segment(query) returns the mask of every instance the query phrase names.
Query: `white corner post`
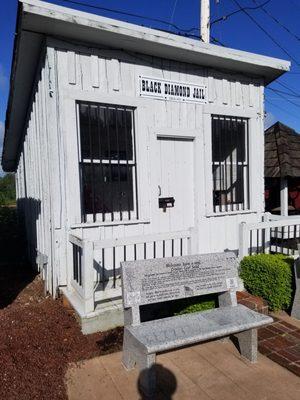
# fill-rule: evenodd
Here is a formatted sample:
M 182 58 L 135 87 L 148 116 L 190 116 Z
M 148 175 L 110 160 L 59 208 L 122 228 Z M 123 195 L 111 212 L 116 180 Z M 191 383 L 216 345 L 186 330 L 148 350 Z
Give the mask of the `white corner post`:
M 286 177 L 281 177 L 280 184 L 280 203 L 281 215 L 284 216 L 288 216 L 288 181 Z
M 201 4 L 200 27 L 201 38 L 203 42 L 208 43 L 210 42 L 210 0 L 201 0 Z
M 268 227 L 264 228 L 264 242 L 265 240 L 264 247 L 264 251 L 266 254 L 270 253 L 271 243 L 271 232 L 270 228 L 266 228 Z M 266 212 L 263 216 L 263 222 L 269 222 L 270 220 L 270 215 L 272 215 L 268 212 Z
M 83 251 L 82 258 L 82 273 L 84 300 L 84 306 L 85 314 L 89 313 L 94 311 L 94 264 L 93 266 L 94 258 L 93 256 L 94 248 L 93 242 L 89 241 L 85 241 L 82 250 Z
M 194 254 L 198 254 L 198 232 L 197 228 L 191 228 L 189 229 L 190 233 L 190 237 L 188 239 L 188 254 L 190 255 Z
M 241 222 L 239 225 L 239 253 L 238 257 L 240 261 L 241 260 L 244 259 L 242 258 L 248 255 L 248 232 L 247 225 L 245 222 Z

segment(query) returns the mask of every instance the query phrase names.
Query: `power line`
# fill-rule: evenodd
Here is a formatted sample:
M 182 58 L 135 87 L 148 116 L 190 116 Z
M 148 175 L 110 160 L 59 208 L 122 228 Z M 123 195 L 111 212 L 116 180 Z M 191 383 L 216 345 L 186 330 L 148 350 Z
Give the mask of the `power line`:
M 297 40 L 300 41 L 300 37 L 298 36 L 294 33 L 287 27 L 275 17 L 266 9 L 264 7 L 265 4 L 264 4 L 260 6 L 261 10 L 268 16 L 276 23 L 286 31 Z M 256 0 L 252 0 L 254 4 L 257 4 L 257 2 Z
M 62 0 L 63 2 L 86 7 L 99 10 L 105 11 L 113 13 L 142 19 L 147 20 L 154 22 L 156 22 L 170 26 L 171 26 L 181 32 L 189 33 L 195 31 L 195 30 L 199 31 L 199 28 L 194 27 L 194 28 L 187 29 L 181 28 L 174 24 L 169 21 L 166 21 L 161 19 L 143 16 L 139 14 L 132 13 L 110 8 L 95 5 L 78 1 L 72 0 Z
M 170 21 L 169 27 L 171 26 L 170 24 L 174 23 L 173 22 L 175 12 L 178 0 L 175 0 L 174 3 L 174 4 L 171 16 Z
M 290 91 L 292 93 L 296 95 L 298 95 L 298 93 L 287 85 L 281 82 L 277 81 L 273 82 L 275 83 Z
M 265 88 L 269 90 L 270 90 L 276 93 L 281 93 L 281 94 L 296 98 L 300 98 L 300 95 L 298 94 L 294 94 L 286 92 L 281 90 L 268 87 Z
M 282 107 L 277 105 L 277 104 L 272 103 L 272 102 L 267 99 L 265 101 L 271 105 L 279 109 L 289 115 L 295 118 L 298 118 L 298 116 L 288 111 Z
M 266 1 L 260 5 L 258 5 L 254 7 L 249 7 L 251 6 L 241 8 L 232 12 L 228 14 L 218 18 L 215 20 L 211 22 L 210 26 L 218 22 L 227 20 L 230 17 L 245 10 L 256 10 L 260 8 L 261 8 L 269 3 L 270 3 L 271 0 L 268 0 Z
M 295 106 L 300 108 L 300 104 L 298 104 L 293 101 L 289 99 L 283 95 L 279 93 L 274 91 L 275 94 L 276 92 L 276 95 L 282 98 L 286 101 Z M 269 88 L 267 89 L 271 90 L 273 89 Z
M 242 7 L 237 0 L 230 0 L 233 2 L 244 12 L 259 29 L 263 31 L 268 38 L 275 44 L 292 60 L 300 67 L 300 63 L 281 45 L 278 41 L 274 39 L 272 35 L 259 23 L 256 20 L 252 15 L 248 13 L 248 11 L 242 8 Z
M 171 22 L 156 18 L 148 17 L 133 13 L 126 12 L 121 10 L 113 9 L 105 7 L 93 5 L 88 3 L 84 3 L 79 1 L 73 0 L 61 0 L 64 2 L 77 5 L 88 7 L 94 9 L 111 12 L 112 13 L 129 16 L 142 19 L 160 23 L 171 26 L 179 31 L 178 33 L 188 37 L 197 39 L 203 41 L 200 35 L 193 34 L 190 32 L 196 31 L 200 31 L 200 29 L 196 27 L 187 29 L 181 28 Z M 212 41 L 226 48 L 226 45 L 221 42 L 215 37 L 211 36 Z M 160 30 L 171 33 L 175 33 L 176 32 L 169 31 L 164 29 L 160 29 Z

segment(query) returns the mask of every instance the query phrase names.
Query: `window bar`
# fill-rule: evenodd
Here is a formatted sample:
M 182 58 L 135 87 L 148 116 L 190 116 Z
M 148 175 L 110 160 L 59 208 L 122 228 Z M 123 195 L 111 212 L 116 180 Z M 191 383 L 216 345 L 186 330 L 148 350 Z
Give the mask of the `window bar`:
M 231 149 L 230 154 L 230 210 L 233 211 L 233 200 L 234 196 L 233 189 L 233 154 Z M 233 147 L 233 129 L 232 118 L 230 118 L 230 149 L 234 148 Z
M 220 194 L 219 203 L 219 211 L 223 212 L 223 207 L 222 194 L 224 189 L 224 185 L 222 177 L 223 177 L 222 165 L 221 158 L 221 141 L 222 141 L 220 129 L 220 116 L 218 116 L 217 130 L 218 132 L 217 136 L 218 138 L 218 146 L 219 158 L 218 156 L 219 162 L 219 196 Z
M 138 259 L 137 258 L 137 250 L 136 252 L 137 248 L 136 250 L 136 244 L 134 244 L 134 260 Z
M 223 171 L 224 177 L 223 175 L 224 181 L 224 189 L 225 203 L 225 207 L 226 213 L 228 210 L 228 188 L 227 169 L 227 156 L 225 153 L 224 162 L 224 166 Z M 228 127 L 228 121 L 225 116 L 224 119 L 222 121 L 221 127 L 224 126 L 224 130 L 226 131 Z M 226 141 L 225 135 L 222 134 L 223 130 L 221 128 L 221 133 L 223 137 L 223 146 L 225 146 L 225 139 Z
M 216 127 L 217 121 L 215 117 L 213 117 L 212 122 L 213 123 L 212 130 L 212 163 L 213 183 L 213 211 L 216 212 L 216 197 L 217 179 L 217 172 L 214 157 L 215 153 L 216 155 L 215 137 Z
M 118 118 L 118 110 L 117 108 L 115 113 L 116 127 L 116 139 L 117 145 L 118 163 L 118 195 L 119 205 L 120 221 L 122 221 L 122 203 L 121 199 L 122 195 L 121 193 L 120 178 L 121 180 L 120 173 L 120 158 L 119 139 Z
M 153 245 L 153 257 L 155 260 L 156 256 L 156 243 L 154 240 Z
M 294 225 L 294 236 L 296 244 L 296 251 L 295 249 L 293 255 L 295 255 L 295 251 L 296 252 L 298 248 L 297 247 L 298 240 L 297 235 L 297 225 Z M 300 229 L 300 226 L 299 227 Z
M 124 245 L 124 261 L 126 261 L 126 245 Z
M 76 244 L 72 244 L 73 250 L 73 278 L 76 282 L 78 278 L 77 277 L 77 253 L 75 245 Z
M 147 257 L 146 250 L 146 241 L 144 244 L 144 259 L 148 258 Z
M 294 236 L 296 244 L 296 251 L 295 249 L 293 255 L 295 255 L 295 253 L 297 250 L 297 245 L 298 241 L 297 236 L 297 225 L 294 225 Z
M 116 259 L 115 254 L 115 247 L 113 247 L 113 288 L 116 288 L 116 262 L 115 257 Z
M 245 120 L 243 119 L 241 119 L 241 124 L 240 122 L 241 129 L 238 130 L 241 132 L 237 133 L 243 135 L 242 145 L 244 145 L 244 151 L 241 153 L 242 157 L 242 171 L 241 175 L 242 181 L 242 196 L 243 194 L 242 203 L 242 209 L 245 210 L 245 180 L 244 176 L 245 172 L 245 166 L 246 148 L 246 128 L 244 124 Z
M 259 242 L 260 244 L 259 239 L 259 231 L 261 230 L 257 229 L 257 239 L 256 237 L 257 243 L 257 252 L 255 253 L 259 254 L 260 249 Z
M 173 258 L 174 256 L 174 239 L 171 239 L 171 250 L 172 248 L 171 252 Z
M 249 121 L 250 120 L 246 119 L 245 127 L 246 131 L 246 155 L 247 165 L 246 163 L 247 173 L 247 209 L 250 209 L 250 179 L 249 168 Z
M 234 139 L 236 144 L 235 151 L 235 176 L 236 178 L 234 190 L 234 199 L 233 204 L 235 205 L 235 209 L 238 210 L 239 210 L 238 186 L 238 177 L 239 179 L 238 170 L 238 147 L 237 145 L 238 141 L 238 137 L 237 120 L 233 118 L 232 120 L 234 121 L 234 131 L 233 129 L 234 135 Z
M 284 227 L 282 227 L 281 230 L 281 251 L 283 254 L 283 250 L 284 246 L 283 248 L 284 244 Z
M 124 127 L 125 131 L 125 140 L 126 158 L 126 169 L 127 181 L 129 181 L 129 166 L 128 162 L 129 156 L 127 138 L 127 113 L 125 107 L 123 110 L 125 121 Z M 130 200 L 129 194 L 127 189 L 126 193 L 128 208 L 128 217 L 129 221 L 131 219 Z
M 250 230 L 250 255 L 252 255 L 252 230 Z
M 88 122 L 89 142 L 89 151 L 91 162 L 91 180 L 92 200 L 92 206 L 93 222 L 97 221 L 96 220 L 95 205 L 95 175 L 93 159 L 93 155 L 92 148 L 93 148 L 92 143 L 91 124 L 91 119 L 90 112 L 91 114 L 90 106 L 88 106 Z
M 133 148 L 133 159 L 134 163 L 133 163 L 135 178 L 135 188 L 136 206 L 135 215 L 137 220 L 139 217 L 138 197 L 137 172 L 137 168 L 136 153 L 136 146 L 135 127 L 135 115 L 133 111 L 131 109 L 131 117 L 132 121 L 131 126 L 132 126 Z
M 262 252 L 265 253 L 266 248 L 265 243 L 266 237 L 265 232 L 266 234 L 266 228 L 263 228 L 262 231 Z
M 83 173 L 84 165 L 82 161 L 80 161 L 79 169 L 80 177 L 80 186 L 81 204 L 81 211 L 82 217 L 81 215 L 82 222 L 87 222 L 87 213 L 85 209 L 85 199 L 83 189 Z
M 180 256 L 184 255 L 183 254 L 183 240 L 184 239 L 180 238 Z
M 77 128 L 79 133 L 78 138 L 79 144 L 80 142 L 79 162 L 79 167 L 80 183 L 80 187 L 81 207 L 81 221 L 86 223 L 87 219 L 87 214 L 85 208 L 85 202 L 83 188 L 83 169 L 84 167 L 82 159 L 82 152 L 81 148 L 82 142 L 82 134 L 80 126 L 80 116 L 81 104 L 77 104 Z
M 82 248 L 79 247 L 78 249 L 79 251 L 78 250 L 79 264 L 79 269 L 78 273 L 79 277 L 79 282 L 78 282 L 81 287 L 82 283 Z
M 104 108 L 100 109 L 102 108 L 99 106 L 97 108 L 97 129 L 98 133 L 99 153 L 100 164 L 101 174 L 101 178 L 102 176 L 101 183 L 101 188 L 102 188 L 101 192 L 102 212 L 102 219 L 103 223 L 105 220 L 105 216 L 104 203 L 103 198 L 105 190 L 104 183 L 104 170 L 102 160 L 103 155 L 101 152 L 102 148 L 101 143 L 101 135 L 100 122 L 101 118 L 100 115 L 102 109 L 105 113 Z M 105 120 L 105 115 L 104 117 L 104 122 Z
M 165 258 L 165 240 L 163 240 L 163 258 Z
M 275 227 L 275 251 L 277 254 L 278 244 L 278 227 Z
M 111 157 L 110 140 L 110 136 L 108 118 L 107 113 L 108 115 L 109 108 L 106 107 L 105 110 L 105 123 L 107 138 L 108 151 L 109 169 L 109 178 L 110 182 L 109 187 L 109 195 L 111 207 L 111 221 L 115 220 L 114 219 L 113 206 L 113 202 L 112 183 L 112 168 Z
M 102 282 L 103 290 L 105 290 L 105 250 L 106 249 L 102 248 Z

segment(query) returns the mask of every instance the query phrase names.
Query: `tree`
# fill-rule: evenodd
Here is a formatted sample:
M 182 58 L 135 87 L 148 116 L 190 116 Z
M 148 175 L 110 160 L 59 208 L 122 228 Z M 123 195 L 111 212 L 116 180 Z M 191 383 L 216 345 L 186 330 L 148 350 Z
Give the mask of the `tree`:
M 14 174 L 7 174 L 2 177 L 0 177 L 0 206 L 14 204 L 16 200 L 15 183 L 15 178 Z

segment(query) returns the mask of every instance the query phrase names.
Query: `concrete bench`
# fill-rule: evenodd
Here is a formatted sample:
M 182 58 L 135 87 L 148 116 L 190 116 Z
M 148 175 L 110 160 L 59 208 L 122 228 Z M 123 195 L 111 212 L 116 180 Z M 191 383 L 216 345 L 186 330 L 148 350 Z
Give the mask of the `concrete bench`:
M 237 338 L 241 355 L 255 363 L 257 359 L 257 328 L 273 321 L 271 317 L 257 313 L 242 305 L 237 305 L 236 292 L 238 285 L 238 262 L 233 252 L 220 253 L 127 262 L 122 262 L 122 285 L 125 323 L 123 349 L 123 363 L 126 369 L 132 369 L 137 364 L 142 371 L 140 384 L 145 394 L 151 394 L 155 389 L 155 371 L 152 367 L 155 363 L 156 353 L 209 340 L 233 335 Z M 208 294 L 218 293 L 219 307 L 211 310 L 150 321 L 141 323 L 139 306 L 147 304 L 151 304 Z

